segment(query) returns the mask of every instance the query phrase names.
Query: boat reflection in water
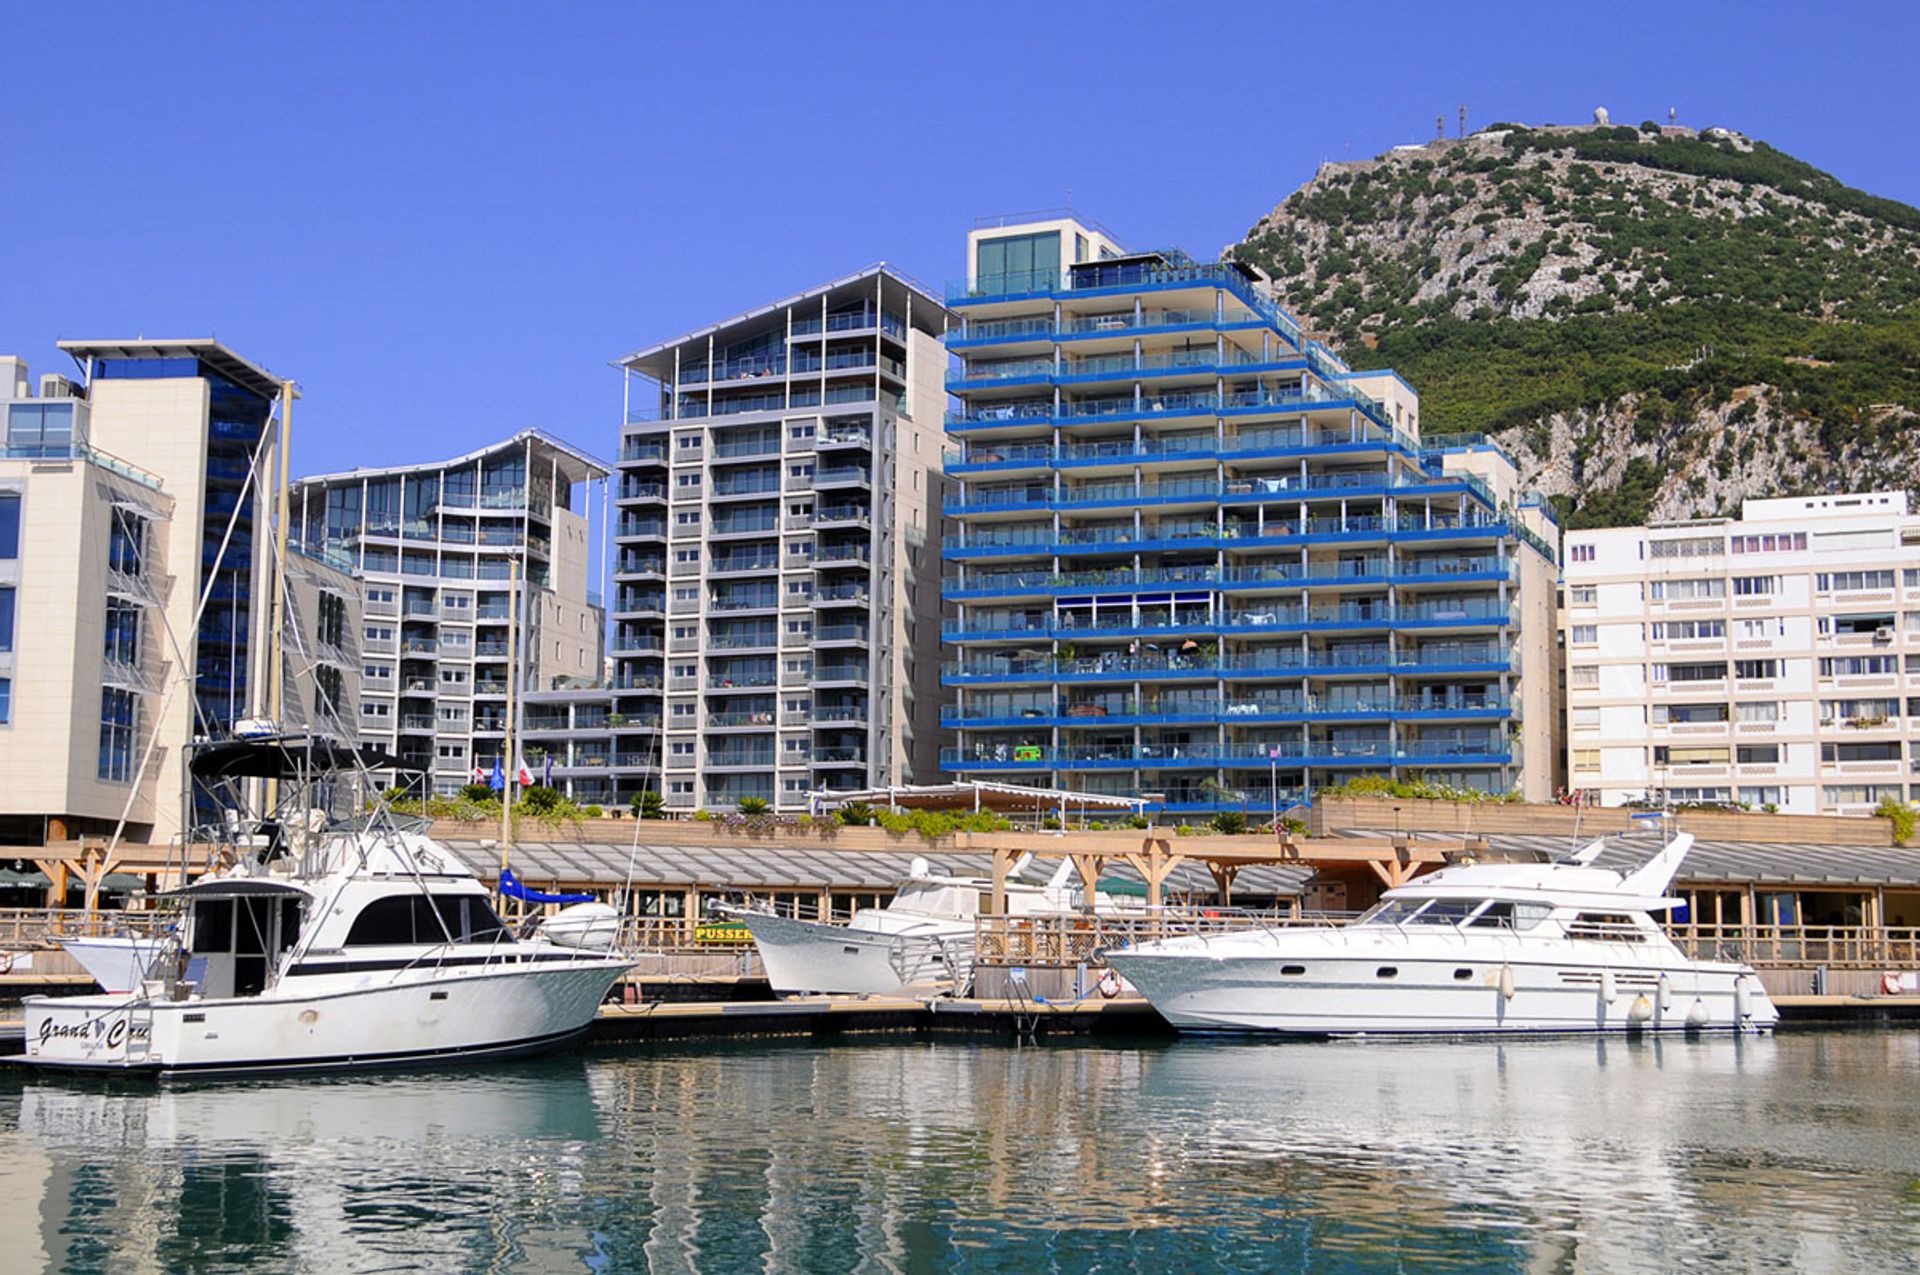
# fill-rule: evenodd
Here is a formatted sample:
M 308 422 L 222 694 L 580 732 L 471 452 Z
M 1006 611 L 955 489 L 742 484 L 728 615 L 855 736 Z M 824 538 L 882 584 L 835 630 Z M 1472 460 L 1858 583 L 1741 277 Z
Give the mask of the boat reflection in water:
M 757 1270 L 1298 1268 L 1621 1271 L 1905 1268 L 1920 1221 L 1920 1106 L 1906 1096 L 1920 1068 L 1920 1033 L 1745 1038 L 1292 1044 L 1191 1041 L 1136 1047 L 923 1043 L 668 1045 L 475 1071 L 204 1088 L 0 1087 L 0 1171 L 15 1203 L 14 1228 L 51 1265 L 85 1268 Z

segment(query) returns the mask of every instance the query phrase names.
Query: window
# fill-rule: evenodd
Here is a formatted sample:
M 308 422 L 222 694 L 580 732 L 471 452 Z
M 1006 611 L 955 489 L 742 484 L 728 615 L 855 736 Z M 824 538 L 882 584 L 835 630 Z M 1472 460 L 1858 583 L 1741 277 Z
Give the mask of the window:
M 1742 640 L 1762 640 L 1776 636 L 1785 636 L 1785 618 L 1775 618 L 1748 618 L 1739 621 L 1738 635 Z
M 1724 555 L 1727 543 L 1721 536 L 1652 540 L 1648 542 L 1648 558 L 1655 559 Z
M 439 670 L 440 683 L 444 686 L 453 687 L 465 686 L 468 681 L 468 672 L 463 668 L 444 667 Z
M 1899 668 L 1898 657 L 1891 655 L 1865 655 L 1867 656 L 1823 657 L 1819 659 L 1819 674 L 1824 678 L 1839 676 L 1881 675 L 1897 672 Z
M 1816 573 L 1816 591 L 1821 592 L 1871 590 L 1891 590 L 1894 586 L 1894 572 L 1890 569 L 1824 573 Z
M 1743 702 L 1736 705 L 1737 720 L 1741 722 L 1758 723 L 1777 722 L 1780 716 L 1780 703 L 1771 701 Z
M 1568 592 L 1568 604 L 1574 606 L 1589 606 L 1597 604 L 1597 587 L 1590 585 L 1584 586 L 1570 586 Z
M 1061 266 L 1061 248 L 1059 231 L 985 239 L 978 242 L 975 265 L 976 287 L 983 292 L 1047 291 L 1058 286 Z
M 1574 750 L 1573 755 L 1573 768 L 1578 771 L 1596 771 L 1600 769 L 1600 749 L 1588 749 L 1586 750 Z
M 669 744 L 669 755 L 675 757 L 692 757 L 695 752 L 695 745 L 693 741 L 674 741 Z
M 18 457 L 65 457 L 71 455 L 74 429 L 74 405 L 71 401 L 57 402 L 16 402 L 8 404 L 6 443 L 11 454 Z
M 1571 642 L 1576 645 L 1591 645 L 1597 643 L 1597 625 L 1574 625 L 1571 629 Z
M 106 604 L 104 655 L 109 662 L 136 668 L 139 662 L 140 634 L 140 615 L 138 607 L 125 599 L 110 597 Z
M 1734 661 L 1734 677 L 1742 679 L 1771 679 L 1779 676 L 1780 661 L 1776 659 L 1744 659 Z
M 361 705 L 361 715 L 366 718 L 385 718 L 391 716 L 392 706 L 387 703 L 379 701 L 363 701 Z
M 1653 748 L 1655 766 L 1725 765 L 1730 757 L 1726 747 L 1695 747 L 1658 745 Z
M 102 689 L 102 703 L 98 773 L 99 779 L 117 782 L 130 782 L 133 776 L 134 760 L 134 744 L 138 723 L 138 705 L 135 695 L 129 691 L 108 687 Z
M 1574 666 L 1569 669 L 1569 686 L 1576 688 L 1596 688 L 1599 684 L 1599 668 L 1595 666 Z
M 1875 805 L 1888 798 L 1898 801 L 1905 800 L 1901 784 L 1889 784 L 1825 785 L 1822 789 L 1822 801 L 1828 805 Z
M 1650 681 L 1657 683 L 1663 682 L 1674 683 L 1708 682 L 1723 680 L 1727 673 L 1727 666 L 1723 661 L 1708 662 L 1656 664 L 1650 666 Z
M 364 664 L 362 670 L 363 679 L 374 681 L 391 680 L 393 673 L 393 667 L 388 665 L 372 664 Z
M 10 678 L 0 678 L 0 726 L 10 723 L 11 682 Z
M 1784 803 L 1784 790 L 1781 786 L 1741 786 L 1738 790 L 1738 800 L 1744 805 L 1764 808 L 1769 806 L 1776 807 Z
M 1831 763 L 1886 761 L 1902 761 L 1902 744 L 1896 740 L 1852 743 L 1826 742 L 1821 745 L 1822 762 Z
M 1732 552 L 1737 554 L 1803 551 L 1807 548 L 1807 537 L 1805 532 L 1773 533 L 1734 536 L 1731 541 Z
M 321 644 L 337 648 L 344 645 L 347 615 L 347 606 L 344 598 L 329 591 L 321 591 L 318 595 L 317 620 L 317 639 Z
M 1880 725 L 1900 716 L 1901 703 L 1898 699 L 1880 698 L 1821 700 L 1820 705 L 1820 717 L 1823 722 L 1844 720 L 1857 726 Z
M 18 557 L 21 498 L 18 492 L 0 492 L 0 560 L 12 560 Z
M 668 789 L 669 793 L 678 796 L 690 796 L 693 791 L 693 780 L 674 780 L 669 782 Z
M 1723 723 L 1729 721 L 1729 706 L 1724 703 L 1707 703 L 1701 704 L 1652 705 L 1650 709 L 1650 721 L 1654 724 L 1684 724 Z
M 1726 582 L 1718 578 L 1690 578 L 1686 579 L 1656 580 L 1650 583 L 1650 596 L 1655 600 L 1691 600 L 1720 598 L 1726 596 Z
M 1570 561 L 1577 563 L 1592 563 L 1595 559 L 1595 546 L 1591 544 L 1575 544 L 1570 547 Z
M 1738 746 L 1736 750 L 1736 762 L 1742 765 L 1767 764 L 1778 764 L 1779 760 L 1780 744 L 1751 744 Z
M 1717 619 L 1707 620 L 1688 620 L 1657 622 L 1652 625 L 1653 640 L 1691 640 L 1724 638 L 1726 633 L 1725 621 Z
M 1773 594 L 1776 590 L 1776 578 L 1771 576 L 1734 577 L 1733 584 L 1733 592 L 1735 596 L 1763 596 Z
M 109 566 L 112 570 L 136 577 L 142 574 L 146 536 L 146 520 L 130 510 L 116 506 L 112 511 L 109 545 Z
M 332 715 L 338 713 L 343 693 L 344 678 L 339 668 L 321 665 L 314 670 L 315 682 L 315 713 L 321 715 Z
M 505 929 L 485 897 L 408 894 L 375 899 L 356 917 L 345 941 L 347 946 L 408 945 L 425 943 L 444 944 L 450 938 L 457 943 L 493 943 L 506 936 Z

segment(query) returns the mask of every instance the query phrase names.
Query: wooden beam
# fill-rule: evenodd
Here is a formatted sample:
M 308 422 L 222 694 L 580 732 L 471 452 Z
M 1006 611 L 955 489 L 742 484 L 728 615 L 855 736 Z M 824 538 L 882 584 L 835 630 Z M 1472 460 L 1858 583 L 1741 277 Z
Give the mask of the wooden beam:
M 1100 877 L 1104 867 L 1106 856 L 1101 854 L 1073 853 L 1070 857 L 1078 871 L 1082 881 L 1084 892 L 1085 910 L 1092 911 Z
M 1007 909 L 1007 898 L 1006 879 L 1014 851 L 1009 848 L 996 846 L 993 851 L 991 910 L 995 916 L 1005 916 Z

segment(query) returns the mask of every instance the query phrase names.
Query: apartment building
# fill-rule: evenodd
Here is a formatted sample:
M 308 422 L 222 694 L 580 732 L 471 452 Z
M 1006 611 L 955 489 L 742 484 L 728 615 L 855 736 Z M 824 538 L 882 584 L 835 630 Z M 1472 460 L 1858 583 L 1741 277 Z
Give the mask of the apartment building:
M 1238 261 L 1198 262 L 1177 251 L 1129 252 L 1102 229 L 1071 216 L 977 227 L 967 238 L 968 276 L 949 289 L 948 349 L 963 360 L 946 385 L 962 404 L 947 420 L 961 447 L 948 458 L 945 598 L 954 607 L 942 680 L 955 696 L 945 719 L 960 735 L 942 768 L 962 776 L 1147 797 L 1162 811 L 1259 813 L 1357 774 L 1418 775 L 1464 788 L 1547 797 L 1553 788 L 1555 526 L 1499 450 L 1470 439 L 1422 439 L 1418 395 L 1391 371 L 1354 373 L 1275 304 L 1260 272 Z
M 1920 742 L 1920 517 L 1911 516 L 1904 491 L 1747 500 L 1737 518 L 1567 533 L 1563 626 L 1567 687 L 1569 784 L 1605 804 L 1727 802 L 1794 813 L 1865 813 L 1887 797 L 1908 800 Z
M 432 791 L 448 795 L 502 759 L 509 725 L 509 688 L 516 718 L 523 694 L 536 689 L 595 684 L 603 678 L 604 616 L 599 595 L 589 588 L 592 547 L 587 506 L 591 484 L 606 480 L 610 470 L 596 459 L 541 431 L 529 430 L 453 460 L 314 476 L 299 481 L 292 496 L 295 538 L 312 554 L 341 563 L 363 580 L 357 725 L 361 741 L 379 746 L 428 776 Z
M 176 837 L 182 827 L 183 758 L 192 739 L 222 736 L 264 703 L 269 598 L 275 582 L 265 542 L 271 492 L 248 480 L 257 456 L 271 463 L 280 380 L 214 340 L 62 341 L 81 376 L 43 375 L 36 398 L 23 360 L 0 358 L 5 450 L 0 451 L 0 774 L 0 835 L 17 844 L 111 831 L 125 818 L 132 839 Z M 310 682 L 288 693 L 310 697 Z
M 938 774 L 938 489 L 942 433 L 945 306 L 886 265 L 876 266 L 638 351 L 621 360 L 628 396 L 616 494 L 613 712 L 625 723 L 614 760 L 620 800 L 659 781 L 670 809 L 730 809 L 749 797 L 785 810 L 806 810 L 811 792 L 932 781 Z M 659 748 L 632 736 L 641 722 L 663 728 Z

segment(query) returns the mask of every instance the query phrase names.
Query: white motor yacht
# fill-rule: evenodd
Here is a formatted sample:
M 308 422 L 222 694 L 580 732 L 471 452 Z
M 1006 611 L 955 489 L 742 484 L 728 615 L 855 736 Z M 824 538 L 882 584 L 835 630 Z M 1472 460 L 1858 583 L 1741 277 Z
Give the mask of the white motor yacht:
M 932 987 L 959 992 L 970 982 L 975 953 L 975 923 L 994 887 L 989 879 L 937 875 L 923 858 L 915 857 L 892 899 L 883 907 L 857 909 L 847 924 L 796 919 L 749 907 L 725 906 L 718 910 L 744 924 L 751 933 L 773 990 L 778 994 L 835 993 L 885 995 Z M 1079 893 L 1067 883 L 1074 866 L 1066 860 L 1044 886 L 1014 879 L 1030 859 L 1024 856 L 1012 869 L 1006 887 L 1006 910 L 1012 917 L 1071 911 Z
M 162 953 L 132 994 L 26 999 L 26 1061 L 43 1067 L 122 1072 L 203 1073 L 360 1067 L 527 1053 L 558 1044 L 584 1031 L 613 983 L 631 964 L 593 910 L 580 925 L 564 911 L 546 921 L 558 932 L 519 939 L 502 924 L 481 881 L 453 854 L 390 816 L 367 819 L 235 858 L 171 894 L 185 906 L 174 946 Z M 256 775 L 248 749 L 270 755 L 283 741 L 219 744 L 217 761 Z M 303 745 L 302 764 L 313 761 L 313 746 Z
M 1269 1032 L 1319 1036 L 1382 1033 L 1458 1033 L 1754 1031 L 1771 1029 L 1779 1014 L 1751 966 L 1687 959 L 1654 918 L 1682 902 L 1664 895 L 1694 838 L 1681 832 L 1642 867 L 1626 874 L 1592 866 L 1604 843 L 1597 841 L 1563 862 L 1459 863 L 1388 891 L 1377 906 L 1346 927 L 1264 928 L 1220 935 L 1177 937 L 1108 952 L 1108 960 L 1174 1027 L 1188 1031 Z

